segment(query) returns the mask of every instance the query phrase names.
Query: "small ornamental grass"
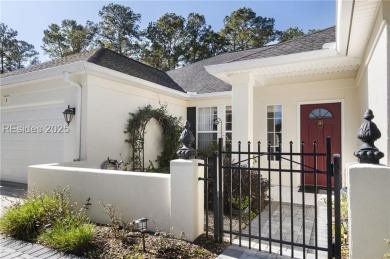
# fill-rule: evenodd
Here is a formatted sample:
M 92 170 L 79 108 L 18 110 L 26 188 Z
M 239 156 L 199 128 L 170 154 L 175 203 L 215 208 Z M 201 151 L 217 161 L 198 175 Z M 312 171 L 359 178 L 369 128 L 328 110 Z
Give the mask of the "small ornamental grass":
M 53 226 L 49 228 L 38 237 L 38 241 L 43 244 L 52 248 L 59 250 L 63 252 L 71 252 L 77 254 L 82 253 L 87 248 L 94 236 L 94 225 L 88 222 L 83 216 L 70 214 L 66 217 L 55 222 Z
M 7 208 L 4 214 L 0 219 L 0 230 L 3 234 L 20 239 L 30 241 L 35 239 L 46 225 L 53 223 L 58 218 L 70 213 L 70 207 L 69 197 L 67 197 L 66 189 L 56 189 L 52 194 L 46 193 L 36 195 L 34 192 L 24 203 L 18 202 Z
M 8 236 L 14 237 L 18 239 L 27 240 L 31 240 L 35 239 L 39 232 L 40 228 L 40 223 L 45 216 L 45 212 L 42 206 L 40 201 L 36 199 L 32 199 L 20 204 L 21 203 L 14 204 L 6 210 L 4 214 L 0 219 L 0 232 Z
M 4 214 L 0 219 L 0 232 L 8 236 L 27 241 L 38 241 L 43 243 L 50 247 L 64 251 L 77 253 L 91 241 L 93 237 L 93 231 L 94 227 L 87 219 L 84 214 L 83 210 L 75 211 L 74 206 L 70 201 L 70 192 L 69 188 L 57 188 L 51 193 L 44 193 L 37 195 L 33 192 L 27 200 L 13 204 L 5 210 Z

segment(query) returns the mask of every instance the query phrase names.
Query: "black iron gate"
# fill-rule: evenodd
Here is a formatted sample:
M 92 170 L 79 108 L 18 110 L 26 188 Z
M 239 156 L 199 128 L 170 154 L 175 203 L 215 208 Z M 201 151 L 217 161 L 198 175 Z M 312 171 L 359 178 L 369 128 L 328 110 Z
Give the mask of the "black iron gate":
M 313 142 L 313 152 L 305 152 L 304 142 L 300 144 L 300 152 L 293 152 L 293 145 L 291 141 L 287 152 L 283 151 L 280 143 L 274 152 L 269 142 L 265 151 L 261 151 L 261 143 L 257 142 L 257 148 L 252 148 L 250 141 L 243 152 L 239 141 L 237 151 L 227 151 L 223 149 L 222 139 L 219 139 L 219 151 L 215 152 L 212 159 L 206 160 L 204 177 L 205 187 L 206 236 L 212 228 L 215 241 L 220 242 L 226 240 L 230 242 L 237 241 L 240 247 L 244 240 L 248 248 L 286 255 L 286 250 L 292 258 L 300 251 L 304 259 L 309 251 L 318 258 L 320 253 L 325 253 L 328 258 L 341 258 L 341 248 L 340 195 L 341 184 L 340 167 L 340 155 L 331 155 L 331 138 L 326 138 L 326 153 L 317 152 L 317 143 Z M 315 204 L 308 206 L 306 201 L 308 188 L 305 184 L 305 175 L 313 175 L 314 185 L 309 187 Z M 264 179 L 271 179 L 271 175 L 277 175 L 278 201 L 273 201 L 271 182 Z M 294 174 L 302 175 L 300 193 L 295 193 L 293 189 L 294 183 Z M 282 187 L 282 174 L 289 182 L 289 200 L 282 200 L 287 187 Z M 317 183 L 317 175 L 326 175 L 326 188 L 320 188 Z M 322 207 L 318 207 L 318 197 L 320 190 L 327 203 Z M 321 159 L 326 165 L 326 170 L 320 169 L 317 165 Z M 239 227 L 233 228 L 233 220 Z M 296 198 L 297 194 L 299 202 L 295 203 Z M 252 243 L 256 243 L 256 247 L 252 247 Z M 243 205 L 248 205 L 245 211 Z M 239 208 L 236 211 L 233 205 Z M 320 218 L 322 225 L 318 224 Z M 238 215 L 233 214 L 238 210 Z M 280 249 L 275 249 L 275 244 Z M 267 245 L 266 250 L 262 248 Z

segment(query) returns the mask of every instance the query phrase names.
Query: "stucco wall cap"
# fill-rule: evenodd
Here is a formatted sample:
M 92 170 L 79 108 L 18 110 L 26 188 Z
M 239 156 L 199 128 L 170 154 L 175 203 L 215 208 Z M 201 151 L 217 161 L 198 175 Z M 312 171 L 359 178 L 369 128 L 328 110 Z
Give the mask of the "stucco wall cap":
M 351 170 L 352 169 L 383 169 L 388 168 L 390 171 L 390 167 L 386 166 L 388 165 L 380 164 L 364 164 L 356 162 L 348 164 L 346 166 L 347 171 Z

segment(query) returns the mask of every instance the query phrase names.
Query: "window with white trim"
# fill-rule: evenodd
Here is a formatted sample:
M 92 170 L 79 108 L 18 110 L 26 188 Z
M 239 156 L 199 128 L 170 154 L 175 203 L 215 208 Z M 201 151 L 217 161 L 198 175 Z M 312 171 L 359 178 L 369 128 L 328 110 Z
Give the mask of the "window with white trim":
M 226 106 L 225 115 L 225 145 L 227 150 L 230 150 L 232 142 L 232 126 L 233 122 L 232 117 L 232 106 Z
M 197 110 L 197 149 L 201 150 L 209 148 L 212 143 L 217 144 L 219 138 L 224 138 L 225 144 L 230 146 L 232 138 L 232 106 L 220 106 L 206 107 L 199 107 Z
M 205 149 L 209 147 L 209 145 L 213 142 L 217 142 L 218 135 L 217 131 L 218 127 L 219 126 L 213 122 L 217 119 L 217 107 L 201 107 L 203 108 L 198 108 L 198 114 L 197 118 L 198 130 L 197 129 L 198 135 L 197 139 L 198 141 L 197 146 L 199 150 Z
M 271 151 L 271 153 L 280 151 L 279 150 L 279 145 L 282 141 L 282 106 L 280 105 L 270 105 L 272 106 L 267 106 L 267 142 L 270 143 Z M 271 160 L 278 160 L 277 156 L 273 156 L 272 155 Z

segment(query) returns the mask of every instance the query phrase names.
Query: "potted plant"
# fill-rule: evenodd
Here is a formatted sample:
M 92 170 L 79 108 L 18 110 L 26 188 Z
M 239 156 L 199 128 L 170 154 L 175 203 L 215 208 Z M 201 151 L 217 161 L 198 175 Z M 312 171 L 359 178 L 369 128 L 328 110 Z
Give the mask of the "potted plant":
M 241 199 L 241 205 L 239 197 L 232 197 L 231 202 L 230 199 L 229 198 L 229 203 L 230 201 L 232 205 L 232 215 L 237 216 L 239 216 L 241 210 L 241 215 L 248 215 L 249 213 L 249 203 L 250 201 L 249 196 L 242 196 Z

